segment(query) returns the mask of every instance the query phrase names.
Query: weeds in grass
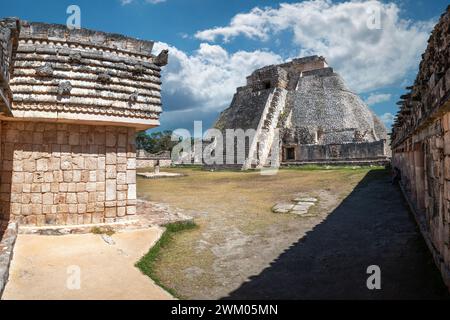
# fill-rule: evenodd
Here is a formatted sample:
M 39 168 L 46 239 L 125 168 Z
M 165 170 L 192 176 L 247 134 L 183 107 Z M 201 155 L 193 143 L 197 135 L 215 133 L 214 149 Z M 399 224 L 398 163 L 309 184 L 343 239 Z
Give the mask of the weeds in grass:
M 91 233 L 95 234 L 99 234 L 100 235 L 105 234 L 109 236 L 112 236 L 115 232 L 112 227 L 108 226 L 102 226 L 100 227 L 94 227 L 91 229 Z
M 166 287 L 159 278 L 156 272 L 156 264 L 159 259 L 162 248 L 163 249 L 169 245 L 173 238 L 174 234 L 188 230 L 194 229 L 198 227 L 195 223 L 191 221 L 185 222 L 177 222 L 168 224 L 164 226 L 166 229 L 161 237 L 154 246 L 150 249 L 148 253 L 141 258 L 135 265 L 144 274 L 150 277 L 156 284 L 164 289 L 176 298 L 180 298 L 177 294 L 174 289 Z

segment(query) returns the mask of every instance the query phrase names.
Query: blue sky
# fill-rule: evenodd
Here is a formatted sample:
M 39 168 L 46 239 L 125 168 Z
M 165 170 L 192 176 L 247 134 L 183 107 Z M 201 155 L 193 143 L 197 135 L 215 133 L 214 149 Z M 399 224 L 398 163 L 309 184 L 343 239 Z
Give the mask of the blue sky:
M 228 106 L 236 87 L 244 84 L 246 76 L 253 70 L 266 64 L 278 63 L 296 57 L 308 54 L 324 55 L 332 67 L 342 75 L 352 90 L 358 93 L 387 124 L 396 110 L 396 102 L 406 86 L 413 82 L 430 31 L 449 3 L 445 0 L 423 1 L 348 1 L 314 0 L 309 1 L 231 0 L 95 0 L 64 1 L 1 0 L 1 16 L 17 16 L 25 20 L 58 23 L 65 23 L 67 18 L 66 9 L 71 3 L 80 6 L 82 27 L 123 34 L 157 42 L 154 53 L 166 47 L 170 48 L 170 63 L 163 76 L 163 96 L 164 112 L 159 130 L 182 128 L 192 129 L 193 120 L 204 120 L 204 130 L 213 123 L 219 112 Z M 373 11 L 365 13 L 363 8 L 380 8 L 380 28 L 368 29 L 365 22 Z

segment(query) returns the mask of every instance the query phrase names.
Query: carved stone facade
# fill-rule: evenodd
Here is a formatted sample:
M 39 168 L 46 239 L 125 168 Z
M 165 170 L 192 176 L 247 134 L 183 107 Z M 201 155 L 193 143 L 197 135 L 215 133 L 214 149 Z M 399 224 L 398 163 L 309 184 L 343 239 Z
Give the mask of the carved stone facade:
M 12 220 L 28 225 L 65 225 L 113 222 L 132 217 L 136 214 L 136 161 L 135 132 L 159 125 L 159 115 L 161 111 L 161 67 L 167 63 L 167 50 L 156 56 L 152 54 L 153 42 L 138 40 L 118 35 L 82 29 L 70 30 L 61 25 L 28 22 L 15 19 L 0 20 L 0 38 L 2 49 L 0 59 L 2 90 L 0 105 L 4 111 L 0 119 L 1 140 L 0 220 Z
M 15 19 L 4 19 L 0 21 L 0 113 L 9 115 L 11 111 L 12 94 L 9 85 L 9 81 L 11 73 L 13 70 L 13 65 L 12 58 L 13 52 L 17 49 L 18 41 L 18 34 L 20 29 L 19 22 Z
M 450 7 L 448 7 L 433 31 L 429 40 L 427 49 L 423 55 L 416 80 L 399 102 L 400 108 L 393 129 L 392 138 L 393 166 L 399 170 L 404 193 L 410 202 L 422 232 L 447 285 L 450 287 L 450 59 Z
M 171 155 L 169 151 L 165 151 L 157 154 L 153 154 L 146 151 L 142 149 L 138 149 L 136 155 L 136 167 L 139 168 L 153 168 L 158 165 L 162 168 L 163 167 L 168 167 L 172 166 L 172 162 Z
M 378 118 L 357 95 L 349 90 L 344 81 L 327 63 L 323 57 L 313 56 L 296 59 L 280 65 L 269 66 L 256 70 L 248 77 L 246 86 L 238 88 L 230 107 L 222 112 L 214 127 L 222 131 L 229 129 L 255 129 L 254 138 L 245 147 L 245 161 L 242 165 L 243 169 L 265 166 L 274 142 L 276 129 L 279 129 L 281 156 L 279 160 L 282 164 L 291 165 L 311 163 L 386 163 L 390 155 L 386 128 Z

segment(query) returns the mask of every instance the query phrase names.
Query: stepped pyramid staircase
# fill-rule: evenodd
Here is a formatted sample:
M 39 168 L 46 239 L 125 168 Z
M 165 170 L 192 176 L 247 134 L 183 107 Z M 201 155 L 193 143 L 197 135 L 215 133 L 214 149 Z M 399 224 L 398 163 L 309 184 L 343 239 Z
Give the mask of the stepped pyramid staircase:
M 274 141 L 275 133 L 279 119 L 284 110 L 286 102 L 287 90 L 280 88 L 275 88 L 269 96 L 256 132 L 256 134 L 250 146 L 248 156 L 242 168 L 244 170 L 251 168 L 261 168 L 270 164 L 268 162 L 271 149 Z

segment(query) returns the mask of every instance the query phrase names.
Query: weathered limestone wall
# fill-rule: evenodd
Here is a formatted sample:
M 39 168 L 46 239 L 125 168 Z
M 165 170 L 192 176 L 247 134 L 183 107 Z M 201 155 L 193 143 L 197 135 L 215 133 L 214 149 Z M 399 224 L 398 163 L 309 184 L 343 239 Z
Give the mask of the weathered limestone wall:
M 2 121 L 1 148 L 2 152 L 0 196 L 1 204 L 1 220 L 10 219 L 24 224 L 33 225 L 55 224 L 59 225 L 113 222 L 134 215 L 136 211 L 136 188 L 135 129 L 126 127 L 98 126 L 36 122 Z
M 325 162 L 340 161 L 376 160 L 386 160 L 386 140 L 374 141 L 376 142 L 358 143 L 332 144 L 324 145 L 300 145 L 296 146 L 296 161 L 303 162 L 312 162 L 321 161 Z
M 138 149 L 136 152 L 136 167 L 139 168 L 150 168 L 154 167 L 159 163 L 160 168 L 161 167 L 170 167 L 172 164 L 171 156 L 171 152 L 170 151 L 166 151 L 155 154 L 148 152 L 143 149 Z
M 0 135 L 1 154 L 0 205 L 0 221 L 11 220 L 30 225 L 64 225 L 112 222 L 130 217 L 136 213 L 136 163 L 135 134 L 137 130 L 145 130 L 159 125 L 159 116 L 162 111 L 160 70 L 168 61 L 168 51 L 163 49 L 157 56 L 152 54 L 153 42 L 98 31 L 83 29 L 69 30 L 66 26 L 42 23 L 32 23 L 14 18 L 0 19 L 0 121 L 2 129 Z
M 10 75 L 13 70 L 12 53 L 17 49 L 19 28 L 18 22 L 14 19 L 1 19 L 0 22 L 0 112 L 7 114 L 9 114 L 11 109 L 12 95 L 9 84 Z
M 431 34 L 428 46 L 422 60 L 417 77 L 413 86 L 409 87 L 410 92 L 402 96 L 402 101 L 399 102 L 400 110 L 394 125 L 392 137 L 393 166 L 401 170 L 401 183 L 406 196 L 410 202 L 421 230 L 446 283 L 450 287 L 450 59 L 450 5 Z
M 168 159 L 144 159 L 138 158 L 136 161 L 136 167 L 139 168 L 151 168 L 155 167 L 159 160 L 159 166 L 163 168 L 164 167 L 170 167 L 172 164 L 172 160 Z
M 289 92 L 288 97 L 287 110 L 292 110 L 292 118 L 294 139 L 299 139 L 299 143 L 306 144 L 312 143 L 325 144 L 350 143 L 361 140 L 357 142 L 372 142 L 387 138 L 386 129 L 374 114 L 365 104 L 358 95 L 350 91 L 341 77 L 328 68 L 305 73 L 298 81 L 297 90 Z M 317 141 L 310 139 L 317 135 Z
M 66 26 L 22 21 L 17 50 L 14 59 L 14 69 L 10 83 L 14 98 L 12 109 L 14 117 L 29 119 L 41 118 L 66 121 L 70 120 L 111 124 L 123 123 L 128 126 L 140 127 L 145 129 L 159 124 L 158 118 L 161 111 L 160 77 L 161 61 L 150 53 L 154 42 L 137 40 L 118 35 L 82 29 L 68 31 Z

